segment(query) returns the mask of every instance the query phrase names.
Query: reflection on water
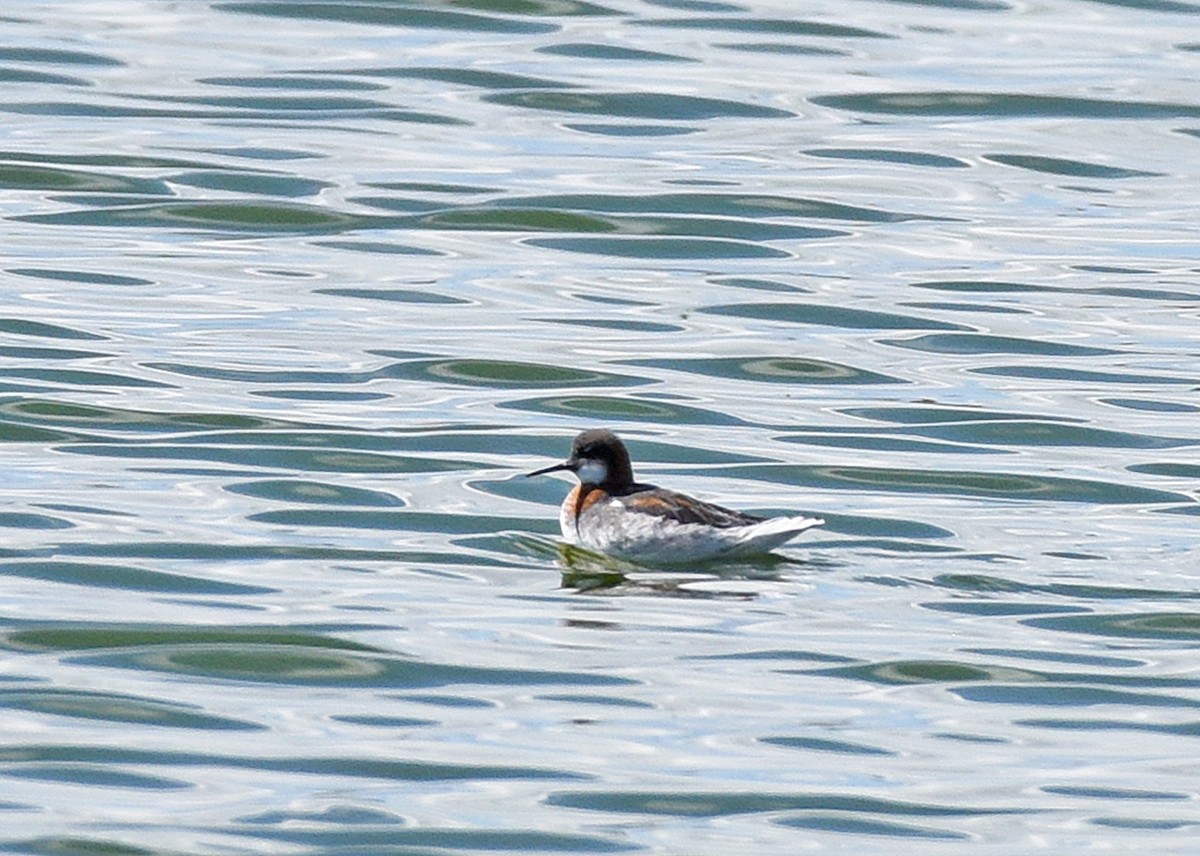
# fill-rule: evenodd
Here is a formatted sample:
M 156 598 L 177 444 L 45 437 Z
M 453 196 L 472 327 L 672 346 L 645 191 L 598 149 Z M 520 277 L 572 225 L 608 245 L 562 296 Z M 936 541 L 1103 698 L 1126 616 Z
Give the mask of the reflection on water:
M 791 852 L 917 846 L 924 852 L 1120 849 L 1191 853 L 1197 825 L 1190 742 L 1200 734 L 1197 650 L 1198 305 L 1193 166 L 1200 129 L 1195 2 L 1103 2 L 1041 9 L 998 0 L 812 7 L 766 2 L 236 2 L 68 7 L 33 0 L 6 7 L 0 49 L 4 307 L 0 314 L 0 440 L 4 454 L 0 710 L 1 851 L 20 853 L 207 853 L 252 848 L 304 853 Z M 642 477 L 757 514 L 819 513 L 825 530 L 773 556 L 732 565 L 651 570 L 558 545 L 556 511 L 568 482 L 513 478 L 565 450 L 579 428 L 605 424 L 626 436 Z

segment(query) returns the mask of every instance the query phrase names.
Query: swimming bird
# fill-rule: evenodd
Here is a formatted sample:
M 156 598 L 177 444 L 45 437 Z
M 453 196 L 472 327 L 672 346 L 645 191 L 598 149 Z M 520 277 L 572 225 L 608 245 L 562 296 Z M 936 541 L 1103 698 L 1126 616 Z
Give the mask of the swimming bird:
M 667 489 L 635 482 L 627 446 L 611 431 L 605 429 L 585 430 L 574 438 L 568 460 L 526 474 L 530 477 L 558 471 L 572 471 L 580 480 L 565 499 L 560 511 L 560 525 L 563 537 L 569 543 L 622 559 L 655 564 L 669 564 L 767 553 L 810 528 L 824 524 L 824 520 L 804 516 L 764 518 L 725 508 Z

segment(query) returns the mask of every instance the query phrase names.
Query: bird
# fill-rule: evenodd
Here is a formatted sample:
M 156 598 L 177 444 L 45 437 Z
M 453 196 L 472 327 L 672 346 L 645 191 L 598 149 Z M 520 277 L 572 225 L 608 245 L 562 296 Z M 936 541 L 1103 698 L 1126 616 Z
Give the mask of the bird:
M 612 557 L 647 564 L 675 564 L 765 554 L 808 529 L 824 524 L 822 519 L 803 516 L 765 518 L 733 510 L 654 485 L 635 482 L 628 449 L 613 431 L 601 428 L 582 431 L 573 440 L 568 460 L 525 474 L 532 477 L 559 471 L 571 471 L 580 480 L 561 505 L 559 523 L 565 541 Z

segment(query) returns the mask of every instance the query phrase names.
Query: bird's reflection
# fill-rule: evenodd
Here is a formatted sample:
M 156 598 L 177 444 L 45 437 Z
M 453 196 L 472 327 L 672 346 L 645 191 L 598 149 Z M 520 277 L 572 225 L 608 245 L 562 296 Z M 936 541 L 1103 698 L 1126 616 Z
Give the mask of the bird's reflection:
M 807 564 L 776 555 L 756 557 L 753 561 L 690 563 L 673 566 L 645 566 L 609 557 L 573 545 L 557 544 L 556 561 L 560 571 L 562 588 L 584 593 L 648 593 L 694 598 L 714 598 L 718 597 L 748 599 L 757 597 L 766 585 L 779 583 Z

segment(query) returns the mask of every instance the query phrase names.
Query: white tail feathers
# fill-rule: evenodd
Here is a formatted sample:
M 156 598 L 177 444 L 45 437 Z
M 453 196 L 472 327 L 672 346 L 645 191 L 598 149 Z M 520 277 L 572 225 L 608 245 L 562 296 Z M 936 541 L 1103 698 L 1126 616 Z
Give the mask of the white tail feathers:
M 767 552 L 785 543 L 804 531 L 823 524 L 825 520 L 800 516 L 772 518 L 745 528 L 738 533 L 736 546 L 729 553 L 734 555 Z

